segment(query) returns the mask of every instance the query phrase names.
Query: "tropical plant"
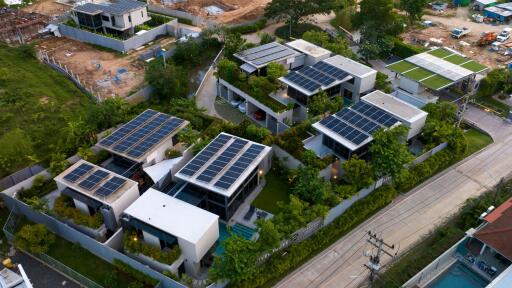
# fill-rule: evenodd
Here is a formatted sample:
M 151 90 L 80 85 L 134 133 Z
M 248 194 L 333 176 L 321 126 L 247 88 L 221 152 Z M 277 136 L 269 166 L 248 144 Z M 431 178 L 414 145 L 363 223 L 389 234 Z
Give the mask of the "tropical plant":
M 18 247 L 31 253 L 37 254 L 46 253 L 48 252 L 49 248 L 55 241 L 55 235 L 48 230 L 43 224 L 29 224 L 22 227 L 15 235 L 14 244 Z

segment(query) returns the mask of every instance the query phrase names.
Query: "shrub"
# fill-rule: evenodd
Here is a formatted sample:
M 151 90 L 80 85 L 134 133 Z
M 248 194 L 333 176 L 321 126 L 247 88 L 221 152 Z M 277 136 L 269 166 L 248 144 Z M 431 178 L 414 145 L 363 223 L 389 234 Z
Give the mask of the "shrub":
M 255 24 L 243 25 L 239 26 L 230 28 L 229 31 L 231 33 L 247 34 L 256 32 L 262 29 L 266 26 L 267 20 L 263 18 L 254 23 Z
M 152 287 L 158 284 L 159 281 L 153 278 L 146 274 L 135 269 L 129 265 L 118 259 L 114 259 L 113 264 L 121 271 L 132 276 L 139 281 L 152 286 Z
M 178 17 L 178 19 L 177 17 L 178 23 L 189 25 L 193 26 L 191 25 L 193 25 L 193 21 L 189 19 L 181 18 Z
M 308 23 L 299 23 L 298 25 L 292 26 L 292 30 L 291 37 L 296 38 L 301 38 L 304 33 L 310 31 L 321 31 L 323 30 L 319 27 L 315 25 Z M 289 32 L 290 30 L 288 25 L 284 25 L 276 29 L 275 34 L 278 37 L 282 39 L 289 39 L 290 37 Z
M 25 190 L 23 189 L 19 189 L 17 198 L 24 202 L 28 199 L 36 197 L 36 198 L 40 198 L 55 190 L 57 187 L 55 182 L 51 179 L 46 179 L 40 175 L 34 178 L 33 184 L 31 188 Z
M 124 249 L 131 253 L 139 253 L 147 256 L 155 260 L 165 264 L 171 264 L 177 260 L 180 257 L 181 253 L 179 246 L 175 245 L 172 249 L 168 250 L 162 250 L 159 248 L 148 244 L 144 242 L 139 239 L 136 233 L 132 232 L 127 232 L 124 236 Z
M 168 159 L 172 159 L 177 158 L 182 156 L 182 154 L 179 150 L 171 149 L 167 149 L 165 153 L 165 157 Z
M 55 201 L 53 210 L 57 216 L 71 220 L 76 224 L 86 226 L 95 229 L 99 228 L 103 223 L 103 218 L 101 213 L 97 213 L 92 216 L 85 213 L 72 206 L 72 199 L 65 195 L 60 195 Z
M 21 228 L 15 235 L 14 245 L 18 247 L 31 253 L 39 254 L 48 252 L 49 248 L 55 241 L 55 235 L 50 232 L 43 224 L 35 224 L 31 225 L 26 225 Z
M 425 48 L 420 46 L 417 46 L 405 43 L 403 40 L 397 38 L 394 42 L 394 46 L 392 50 L 392 54 L 402 58 L 407 58 L 414 55 L 427 51 L 428 49 Z

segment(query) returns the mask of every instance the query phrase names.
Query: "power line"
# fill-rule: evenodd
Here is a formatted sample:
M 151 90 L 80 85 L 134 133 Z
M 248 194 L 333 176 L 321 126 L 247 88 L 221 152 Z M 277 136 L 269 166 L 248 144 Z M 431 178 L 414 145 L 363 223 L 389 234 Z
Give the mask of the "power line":
M 382 254 L 387 255 L 392 258 L 395 258 L 398 252 L 398 251 L 394 252 L 395 248 L 395 245 L 386 243 L 383 238 L 379 238 L 376 233 L 372 234 L 372 232 L 368 230 L 368 238 L 366 241 L 376 248 L 376 252 L 369 253 L 369 255 L 364 255 L 369 258 L 369 262 L 364 265 L 370 272 L 370 276 L 369 278 L 370 282 L 374 281 L 381 267 L 380 265 Z

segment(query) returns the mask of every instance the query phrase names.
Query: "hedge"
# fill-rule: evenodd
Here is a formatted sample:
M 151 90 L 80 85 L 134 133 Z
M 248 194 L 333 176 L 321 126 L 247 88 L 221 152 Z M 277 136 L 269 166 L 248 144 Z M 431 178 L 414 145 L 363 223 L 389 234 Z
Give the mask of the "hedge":
M 135 269 L 129 265 L 118 259 L 113 259 L 113 264 L 121 271 L 132 276 L 139 281 L 152 286 L 155 286 L 160 282 L 156 279 L 155 279 L 148 275 Z
M 261 265 L 256 275 L 252 276 L 250 281 L 242 283 L 232 283 L 231 286 L 236 287 L 265 287 L 270 286 L 318 253 L 323 250 L 342 237 L 382 208 L 391 203 L 398 193 L 392 186 L 386 185 L 377 189 L 372 193 L 366 197 L 354 203 L 344 214 L 337 218 L 329 225 L 322 228 L 315 234 L 303 242 L 293 245 L 285 249 L 286 254 L 282 253 L 275 253 L 268 261 L 265 265 Z
M 31 188 L 27 189 L 21 189 L 17 192 L 18 194 L 18 199 L 24 202 L 28 199 L 35 197 L 40 198 L 57 189 L 56 182 L 51 179 L 46 179 L 40 175 L 34 178 L 33 184 Z
M 142 254 L 151 258 L 159 262 L 166 264 L 172 264 L 180 257 L 181 253 L 180 247 L 176 245 L 176 246 L 169 250 L 162 250 L 158 247 L 152 246 L 137 238 L 137 234 L 132 231 L 125 233 L 124 238 L 124 249 L 131 253 L 135 253 Z
M 407 58 L 414 55 L 427 51 L 428 49 L 423 47 L 414 45 L 408 44 L 404 42 L 400 39 L 396 39 L 394 42 L 394 46 L 392 50 L 392 54 L 397 56 L 401 58 Z
M 265 18 L 261 18 L 253 24 L 239 26 L 233 27 L 229 29 L 229 32 L 234 33 L 245 34 L 257 32 L 265 27 L 267 23 L 267 21 Z
M 193 26 L 193 21 L 189 19 L 177 17 L 178 24 L 179 23 L 188 25 Z
M 98 212 L 93 217 L 81 211 L 76 208 L 72 207 L 68 204 L 71 200 L 71 198 L 65 195 L 60 195 L 55 201 L 53 210 L 57 216 L 67 219 L 72 220 L 74 224 L 86 226 L 94 229 L 98 229 L 103 223 L 103 219 L 102 214 Z

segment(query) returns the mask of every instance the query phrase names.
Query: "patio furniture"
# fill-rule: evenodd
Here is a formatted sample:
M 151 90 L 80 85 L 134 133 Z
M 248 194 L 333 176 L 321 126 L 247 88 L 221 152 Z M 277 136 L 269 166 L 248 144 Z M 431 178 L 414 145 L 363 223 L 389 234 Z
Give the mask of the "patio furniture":
M 243 219 L 246 221 L 250 221 L 250 220 L 252 217 L 256 209 L 254 206 L 250 205 L 249 208 L 248 212 L 244 215 Z
M 483 271 L 487 271 L 488 270 L 488 266 L 485 261 L 482 260 L 478 262 L 477 265 L 478 268 Z
M 497 271 L 497 268 L 496 268 L 492 266 L 487 270 L 487 273 L 491 276 L 492 276 L 496 275 Z
M 257 215 L 258 219 L 265 219 L 268 215 L 268 213 L 264 211 L 261 210 L 257 212 Z
M 469 263 L 473 264 L 475 263 L 475 259 L 471 254 L 467 254 L 465 257 L 465 258 Z

